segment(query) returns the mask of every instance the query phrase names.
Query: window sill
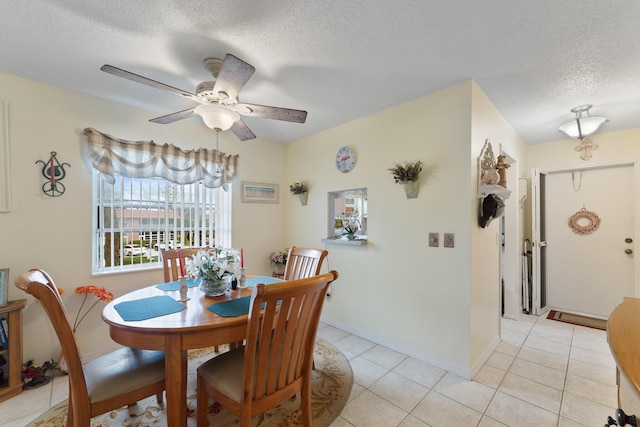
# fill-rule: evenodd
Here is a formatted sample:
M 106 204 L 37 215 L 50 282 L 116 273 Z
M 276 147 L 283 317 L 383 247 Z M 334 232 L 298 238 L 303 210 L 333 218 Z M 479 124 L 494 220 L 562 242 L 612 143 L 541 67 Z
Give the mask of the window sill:
M 320 240 L 324 243 L 333 244 L 349 245 L 358 246 L 367 245 L 367 239 L 350 240 L 341 238 L 325 238 Z

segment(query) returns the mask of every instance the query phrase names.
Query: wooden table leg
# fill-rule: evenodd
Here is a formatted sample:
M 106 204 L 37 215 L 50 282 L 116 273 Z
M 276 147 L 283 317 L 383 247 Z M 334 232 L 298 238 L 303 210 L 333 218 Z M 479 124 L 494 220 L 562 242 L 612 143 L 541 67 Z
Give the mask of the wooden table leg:
M 170 335 L 166 337 L 165 348 L 166 395 L 167 399 L 166 405 L 167 421 L 167 426 L 186 427 L 187 423 L 187 404 L 186 400 L 187 386 L 187 351 L 181 349 L 181 335 Z

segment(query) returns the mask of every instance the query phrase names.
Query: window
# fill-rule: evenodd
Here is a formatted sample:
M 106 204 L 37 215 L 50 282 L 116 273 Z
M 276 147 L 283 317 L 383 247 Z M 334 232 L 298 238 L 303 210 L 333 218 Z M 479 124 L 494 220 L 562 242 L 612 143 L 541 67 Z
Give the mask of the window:
M 128 178 L 116 175 L 114 184 L 108 183 L 100 172 L 94 171 L 94 178 L 93 259 L 92 272 L 100 273 L 135 269 L 154 268 L 162 265 L 160 261 L 160 250 L 185 247 L 216 246 L 231 247 L 231 184 L 226 184 L 227 192 L 220 187 L 214 189 L 206 187 L 200 182 L 182 185 L 156 178 Z

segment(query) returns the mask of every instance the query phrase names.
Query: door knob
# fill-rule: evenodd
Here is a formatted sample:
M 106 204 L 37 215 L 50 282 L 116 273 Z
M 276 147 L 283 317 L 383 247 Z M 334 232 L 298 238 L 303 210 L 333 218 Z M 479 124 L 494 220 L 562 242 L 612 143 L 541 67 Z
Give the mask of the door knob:
M 634 240 L 630 238 L 626 238 L 625 241 L 627 243 L 632 243 L 633 241 Z
M 625 254 L 629 255 L 633 253 L 634 252 L 630 249 L 627 249 L 623 252 L 625 252 Z

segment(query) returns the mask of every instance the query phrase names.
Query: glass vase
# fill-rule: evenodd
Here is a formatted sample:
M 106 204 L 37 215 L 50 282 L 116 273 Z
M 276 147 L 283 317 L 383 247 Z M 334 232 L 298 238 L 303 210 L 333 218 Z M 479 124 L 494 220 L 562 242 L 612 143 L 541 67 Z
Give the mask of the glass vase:
M 199 288 L 203 293 L 207 296 L 213 297 L 222 295 L 231 287 L 231 283 L 232 277 L 229 275 L 222 278 L 223 279 L 212 280 L 208 280 L 202 279 Z

